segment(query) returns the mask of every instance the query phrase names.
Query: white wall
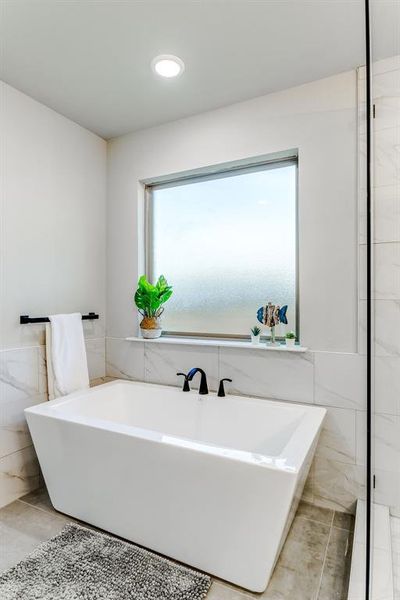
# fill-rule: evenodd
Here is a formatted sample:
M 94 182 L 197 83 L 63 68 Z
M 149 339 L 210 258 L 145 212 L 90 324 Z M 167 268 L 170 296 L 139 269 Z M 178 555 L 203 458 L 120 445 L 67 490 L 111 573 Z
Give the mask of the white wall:
M 44 316 L 58 312 L 97 311 L 101 320 L 85 324 L 90 372 L 92 378 L 104 375 L 105 293 L 105 264 L 106 142 L 100 138 L 9 86 L 1 82 L 1 152 L 2 184 L 1 188 L 0 371 L 0 507 L 38 484 L 38 468 L 23 414 L 25 407 L 45 399 L 46 388 L 43 343 L 44 325 L 19 325 L 19 315 Z
M 356 437 L 357 412 L 365 409 L 364 371 L 365 359 L 358 351 L 357 327 L 358 313 L 357 275 L 358 246 L 357 179 L 357 95 L 356 72 L 350 72 L 115 139 L 108 144 L 107 273 L 107 371 L 109 375 L 177 385 L 176 371 L 202 365 L 209 375 L 211 388 L 215 389 L 219 377 L 231 376 L 233 380 L 231 391 L 298 402 L 317 403 L 328 407 L 329 413 L 307 487 L 307 497 L 314 502 L 341 510 L 351 510 L 355 500 L 364 494 L 365 469 L 363 465 L 362 440 Z M 300 315 L 302 344 L 311 350 L 305 354 L 293 355 L 271 352 L 262 355 L 257 351 L 149 344 L 124 341 L 126 336 L 137 335 L 137 317 L 133 302 L 133 294 L 143 259 L 141 224 L 141 180 L 221 163 L 292 149 L 299 148 Z

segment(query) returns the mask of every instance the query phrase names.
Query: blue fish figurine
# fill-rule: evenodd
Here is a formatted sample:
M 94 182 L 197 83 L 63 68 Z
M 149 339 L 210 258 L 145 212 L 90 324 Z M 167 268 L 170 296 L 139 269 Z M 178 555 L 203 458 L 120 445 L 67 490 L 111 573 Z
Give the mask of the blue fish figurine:
M 287 313 L 288 305 L 284 305 L 283 307 L 276 306 L 269 302 L 267 306 L 260 307 L 257 311 L 257 320 L 261 323 L 270 327 L 278 324 L 279 323 L 288 324 L 286 313 Z

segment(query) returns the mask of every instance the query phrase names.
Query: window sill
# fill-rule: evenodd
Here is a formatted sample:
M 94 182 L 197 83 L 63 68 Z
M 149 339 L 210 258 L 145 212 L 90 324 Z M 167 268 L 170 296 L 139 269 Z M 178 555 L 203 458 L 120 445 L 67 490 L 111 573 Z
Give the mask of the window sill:
M 165 336 L 155 339 L 145 339 L 141 337 L 130 337 L 124 338 L 128 341 L 138 342 L 139 341 L 152 344 L 167 344 L 199 346 L 226 347 L 230 348 L 247 349 L 262 351 L 301 353 L 307 352 L 308 348 L 300 346 L 296 346 L 292 348 L 287 347 L 284 343 L 278 346 L 267 346 L 263 341 L 258 345 L 254 345 L 250 342 L 245 341 L 208 339 L 174 337 Z

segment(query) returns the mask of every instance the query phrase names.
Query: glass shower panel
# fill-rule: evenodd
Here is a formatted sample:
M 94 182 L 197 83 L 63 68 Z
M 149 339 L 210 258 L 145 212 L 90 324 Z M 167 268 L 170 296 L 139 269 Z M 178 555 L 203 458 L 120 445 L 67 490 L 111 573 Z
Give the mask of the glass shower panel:
M 399 599 L 400 595 L 400 2 L 373 2 L 371 7 L 372 64 L 371 69 L 371 99 L 373 106 L 372 132 L 373 182 L 372 192 L 373 204 L 373 222 L 372 245 L 373 267 L 372 290 L 374 329 L 372 443 L 372 474 L 374 478 L 372 513 L 372 575 L 371 600 L 383 597 Z

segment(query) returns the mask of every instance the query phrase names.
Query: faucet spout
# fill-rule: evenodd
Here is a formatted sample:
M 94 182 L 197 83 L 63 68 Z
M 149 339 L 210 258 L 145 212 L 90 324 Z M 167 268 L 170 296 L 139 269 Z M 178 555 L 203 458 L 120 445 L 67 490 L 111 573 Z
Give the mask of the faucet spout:
M 207 379 L 206 374 L 204 370 L 200 368 L 193 368 L 188 372 L 187 377 L 187 381 L 192 381 L 192 380 L 194 376 L 198 371 L 201 375 L 201 379 L 200 382 L 199 393 L 200 395 L 204 395 L 208 394 L 208 390 Z

